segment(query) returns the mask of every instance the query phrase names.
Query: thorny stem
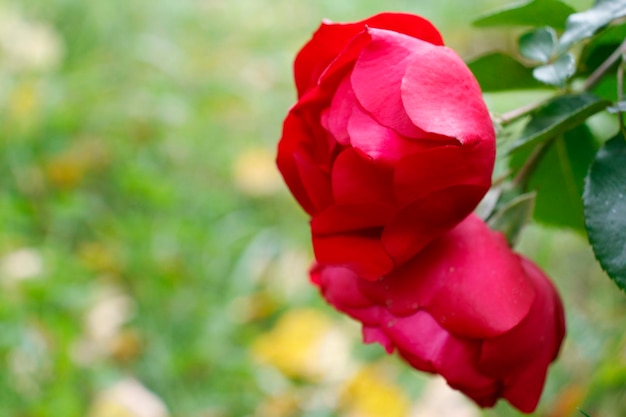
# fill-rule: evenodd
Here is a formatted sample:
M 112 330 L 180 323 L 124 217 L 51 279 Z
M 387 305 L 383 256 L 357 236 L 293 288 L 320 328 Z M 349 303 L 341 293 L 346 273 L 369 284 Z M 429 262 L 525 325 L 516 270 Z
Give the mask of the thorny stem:
M 531 103 L 518 108 L 503 114 L 498 117 L 497 120 L 501 125 L 506 125 L 512 123 L 520 118 L 525 116 L 536 109 L 545 103 L 543 101 L 541 102 Z
M 588 78 L 583 86 L 583 91 L 587 91 L 600 81 L 600 80 L 606 73 L 610 68 L 622 55 L 626 50 L 626 40 L 625 40 Z
M 587 91 L 597 84 L 608 71 L 611 67 L 626 51 L 626 40 L 625 40 L 588 78 L 582 87 L 580 91 Z M 507 125 L 527 115 L 545 103 L 545 101 L 528 104 L 503 114 L 496 118 L 496 121 L 502 125 Z
M 553 141 L 554 140 L 547 140 L 536 147 L 515 176 L 512 181 L 512 187 L 519 187 L 525 189 L 528 180 L 530 176 Z
M 626 64 L 626 40 L 624 40 L 616 50 L 591 74 L 582 87 L 582 91 L 587 91 L 597 84 L 619 58 L 623 58 L 617 73 L 618 91 L 618 101 L 623 101 L 624 67 Z M 513 179 L 512 185 L 524 188 L 530 176 L 553 141 L 554 140 L 548 140 L 537 146 Z M 544 104 L 545 100 L 541 102 L 528 104 L 503 114 L 497 118 L 497 122 L 504 126 L 513 122 L 529 114 Z M 624 130 L 623 116 L 621 111 L 618 115 L 620 123 L 620 129 Z

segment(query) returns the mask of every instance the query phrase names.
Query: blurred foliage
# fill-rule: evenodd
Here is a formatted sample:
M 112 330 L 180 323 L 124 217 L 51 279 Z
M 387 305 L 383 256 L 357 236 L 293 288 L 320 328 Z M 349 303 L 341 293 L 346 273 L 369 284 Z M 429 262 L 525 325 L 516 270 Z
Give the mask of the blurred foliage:
M 454 416 L 477 416 L 478 410 L 442 388 L 436 380 L 409 370 L 376 346 L 360 346 L 357 324 L 338 318 L 308 284 L 307 269 L 311 258 L 306 217 L 288 195 L 274 167 L 273 156 L 283 117 L 295 98 L 290 71 L 293 55 L 324 17 L 352 21 L 383 10 L 402 10 L 422 14 L 437 23 L 449 44 L 468 58 L 488 49 L 512 47 L 515 35 L 506 31 L 471 31 L 468 17 L 506 3 L 496 0 L 471 2 L 357 1 L 220 0 L 148 1 L 3 0 L 0 9 L 0 223 L 0 416 L 40 417 L 53 416 L 315 416 L 370 416 L 385 409 L 397 416 L 411 410 L 422 415 L 442 405 L 462 404 Z M 539 415 L 574 415 L 581 402 L 589 415 L 620 415 L 619 401 L 626 372 L 626 349 L 618 326 L 626 307 L 592 261 L 592 256 L 579 237 L 532 228 L 520 245 L 555 278 L 566 300 L 571 332 L 561 360 L 553 369 Z M 484 415 L 518 415 L 504 404 Z M 490 104 L 509 106 L 511 102 L 488 96 Z

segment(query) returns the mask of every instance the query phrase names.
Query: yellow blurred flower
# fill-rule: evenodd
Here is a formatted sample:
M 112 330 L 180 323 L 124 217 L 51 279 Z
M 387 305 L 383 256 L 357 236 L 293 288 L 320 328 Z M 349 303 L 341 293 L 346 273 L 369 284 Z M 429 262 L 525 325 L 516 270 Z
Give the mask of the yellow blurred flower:
M 236 158 L 233 169 L 234 183 L 238 190 L 245 194 L 257 197 L 270 195 L 282 189 L 282 184 L 274 159 L 274 154 L 263 148 L 253 148 L 245 151 Z
M 383 367 L 375 365 L 369 365 L 360 369 L 355 375 L 347 384 L 341 394 L 340 401 L 340 408 L 345 411 L 345 416 L 354 417 L 377 417 L 381 416 L 390 417 L 405 417 L 409 415 L 411 404 L 407 394 L 399 387 L 393 384 Z
M 309 309 L 291 310 L 281 317 L 272 330 L 256 339 L 251 346 L 252 355 L 260 362 L 274 366 L 287 376 L 312 380 L 318 380 L 332 377 L 344 371 L 349 365 L 349 340 L 340 333 L 331 320 L 317 310 Z
M 44 169 L 47 179 L 54 185 L 61 188 L 73 188 L 79 185 L 89 172 L 98 171 L 107 165 L 109 160 L 108 150 L 102 141 L 97 138 L 86 137 L 77 139 L 70 147 L 48 159 Z
M 162 400 L 138 381 L 132 378 L 128 378 L 118 382 L 105 391 L 99 394 L 92 405 L 87 417 L 165 417 L 170 416 L 167 408 Z
M 19 83 L 14 86 L 7 98 L 7 103 L 6 114 L 8 118 L 9 125 L 18 131 L 23 132 L 27 131 L 37 124 L 40 117 L 41 100 L 39 88 L 38 84 L 31 80 Z M 19 135 L 9 135 L 8 138 L 19 137 Z
M 255 417 L 285 417 L 298 415 L 298 411 L 300 410 L 299 404 L 300 400 L 293 392 L 288 392 L 282 394 L 268 397 L 259 405 L 254 414 Z
M 101 273 L 117 275 L 123 269 L 118 254 L 114 248 L 102 242 L 94 241 L 90 242 L 86 242 L 80 245 L 77 250 L 77 256 L 84 265 L 93 270 Z

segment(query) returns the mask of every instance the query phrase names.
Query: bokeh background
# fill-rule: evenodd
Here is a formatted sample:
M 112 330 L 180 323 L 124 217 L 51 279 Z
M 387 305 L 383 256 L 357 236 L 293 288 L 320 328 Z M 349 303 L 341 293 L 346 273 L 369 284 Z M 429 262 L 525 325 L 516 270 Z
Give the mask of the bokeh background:
M 296 98 L 291 75 L 291 59 L 324 17 L 339 21 L 357 20 L 383 10 L 412 11 L 433 20 L 448 43 L 467 59 L 489 49 L 513 49 L 516 32 L 471 29 L 471 19 L 506 2 L 497 0 L 458 1 L 377 0 L 0 0 L 0 416 L 177 417 L 292 417 L 518 416 L 506 403 L 482 412 L 438 379 L 411 370 L 378 346 L 361 345 L 359 326 L 326 306 L 308 281 L 307 270 L 312 258 L 305 215 L 292 199 L 274 167 L 274 155 L 283 117 Z M 598 268 L 583 236 L 533 225 L 526 228 L 519 250 L 533 258 L 553 277 L 564 297 L 570 331 L 560 359 L 553 367 L 537 416 L 578 416 L 578 406 L 594 417 L 625 416 L 626 344 L 624 334 L 625 298 Z M 494 111 L 508 110 L 523 98 L 486 97 Z M 592 1 L 567 1 L 584 9 Z

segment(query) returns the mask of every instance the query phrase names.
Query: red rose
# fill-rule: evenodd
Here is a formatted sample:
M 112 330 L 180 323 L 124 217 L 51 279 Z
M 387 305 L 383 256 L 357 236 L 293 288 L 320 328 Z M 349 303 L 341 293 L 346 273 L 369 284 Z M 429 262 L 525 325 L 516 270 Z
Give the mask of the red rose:
M 379 281 L 371 282 L 361 279 L 349 268 L 317 265 L 310 274 L 328 302 L 341 311 L 362 322 L 365 342 L 380 342 L 389 353 L 395 350 L 416 369 L 441 374 L 451 386 L 463 392 L 483 407 L 493 406 L 500 396 L 525 413 L 535 409 L 542 391 L 548 366 L 557 357 L 565 331 L 564 314 L 558 294 L 546 276 L 530 261 L 512 252 L 501 234 L 490 230 L 479 218 L 472 215 L 446 234 L 434 241 L 403 266 Z
M 453 227 L 473 210 L 490 186 L 495 154 L 494 130 L 478 84 L 462 60 L 452 51 L 444 46 L 437 30 L 423 18 L 406 14 L 384 13 L 356 23 L 346 24 L 323 23 L 299 53 L 294 64 L 298 100 L 287 116 L 278 150 L 277 164 L 294 197 L 312 217 L 311 225 L 315 255 L 319 263 L 348 266 L 363 278 L 373 280 L 403 264 L 435 238 Z

